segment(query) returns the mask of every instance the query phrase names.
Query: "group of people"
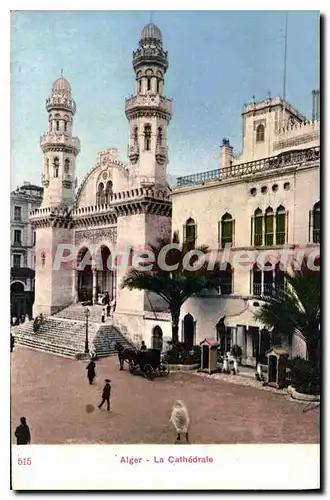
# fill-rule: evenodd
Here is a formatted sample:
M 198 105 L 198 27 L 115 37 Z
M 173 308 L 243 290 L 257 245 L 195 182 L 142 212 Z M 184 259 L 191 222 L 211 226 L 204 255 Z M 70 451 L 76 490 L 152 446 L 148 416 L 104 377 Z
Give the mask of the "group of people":
M 116 304 L 115 300 L 110 301 L 109 293 L 105 291 L 105 295 L 103 299 L 103 303 L 106 307 L 105 306 L 102 310 L 102 323 L 106 322 L 105 321 L 105 316 L 109 317 L 115 312 Z
M 105 385 L 103 389 L 101 399 L 101 403 L 97 407 L 101 409 L 104 403 L 106 402 L 107 404 L 107 411 L 110 411 L 110 402 L 111 390 L 111 386 L 110 384 L 111 380 L 107 379 L 105 379 L 106 384 Z M 95 377 L 96 375 L 96 367 L 95 358 L 92 358 L 90 362 L 88 364 L 86 368 L 87 372 L 87 377 L 90 385 L 92 385 Z

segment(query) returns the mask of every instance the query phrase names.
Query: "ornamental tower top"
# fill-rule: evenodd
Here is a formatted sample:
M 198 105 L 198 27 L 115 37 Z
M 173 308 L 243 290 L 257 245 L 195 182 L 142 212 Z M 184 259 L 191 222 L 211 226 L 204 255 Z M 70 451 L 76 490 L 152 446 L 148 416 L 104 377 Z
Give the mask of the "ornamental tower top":
M 41 136 L 40 145 L 44 155 L 44 168 L 42 177 L 42 181 L 44 188 L 44 194 L 42 206 L 69 206 L 73 205 L 75 197 L 75 185 L 76 157 L 80 150 L 80 142 L 78 138 L 72 136 L 73 117 L 76 110 L 76 106 L 71 94 L 71 88 L 67 79 L 62 76 L 53 83 L 51 97 L 46 100 L 46 109 L 49 115 L 48 124 L 48 132 Z
M 131 173 L 130 177 L 133 185 L 138 186 L 150 186 L 155 185 L 167 187 L 167 165 L 168 161 L 167 128 L 172 116 L 172 101 L 163 95 L 164 85 L 164 76 L 168 68 L 168 53 L 164 51 L 161 31 L 155 24 L 149 23 L 142 30 L 137 50 L 133 52 L 133 66 L 136 76 L 136 95 L 126 99 L 125 108 L 125 114 L 130 123 L 130 140 L 128 154 L 131 165 Z

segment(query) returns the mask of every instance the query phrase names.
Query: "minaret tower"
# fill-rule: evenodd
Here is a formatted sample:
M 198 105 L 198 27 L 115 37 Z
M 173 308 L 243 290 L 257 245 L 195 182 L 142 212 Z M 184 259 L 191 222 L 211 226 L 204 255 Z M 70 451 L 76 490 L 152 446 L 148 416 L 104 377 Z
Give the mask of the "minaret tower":
M 151 22 L 142 29 L 138 48 L 133 54 L 133 66 L 136 76 L 136 95 L 126 99 L 125 108 L 125 114 L 130 123 L 130 139 L 128 153 L 131 166 L 131 177 L 133 187 L 154 186 L 167 187 L 167 179 L 168 150 L 167 141 L 167 128 L 172 116 L 172 101 L 163 96 L 164 86 L 164 76 L 168 67 L 168 54 L 163 50 L 162 35 L 158 27 Z
M 49 115 L 48 126 L 48 132 L 41 137 L 40 143 L 44 156 L 44 166 L 42 178 L 43 187 L 44 185 L 43 207 L 68 207 L 73 205 L 75 197 L 75 185 L 76 157 L 80 150 L 80 142 L 78 138 L 72 137 L 72 131 L 73 119 L 76 109 L 75 103 L 71 96 L 71 88 L 69 83 L 63 76 L 54 82 L 51 97 L 46 100 L 46 108 Z

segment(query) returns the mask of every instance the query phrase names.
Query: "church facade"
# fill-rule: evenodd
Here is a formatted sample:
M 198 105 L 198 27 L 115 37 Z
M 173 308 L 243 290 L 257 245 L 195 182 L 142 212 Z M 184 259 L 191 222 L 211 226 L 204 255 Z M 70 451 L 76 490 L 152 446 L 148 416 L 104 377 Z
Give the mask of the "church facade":
M 171 339 L 170 316 L 165 303 L 145 292 L 122 290 L 119 285 L 126 271 L 124 265 L 112 270 L 107 263 L 128 246 L 134 251 L 144 250 L 159 237 L 178 231 L 181 240 L 188 238 L 217 250 L 227 265 L 222 288 L 215 293 L 189 299 L 183 306 L 179 338 L 192 346 L 207 337 L 215 337 L 227 347 L 235 343 L 241 345 L 247 363 L 253 363 L 257 343 L 263 342 L 261 332 L 264 328 L 253 320 L 254 296 L 272 293 L 283 286 L 283 274 L 275 265 L 271 271 L 260 272 L 253 267 L 247 272 L 236 272 L 232 261 L 239 252 L 278 251 L 284 246 L 293 251 L 303 244 L 309 252 L 318 250 L 320 238 L 319 173 L 319 121 L 307 123 L 301 114 L 281 99 L 269 99 L 259 103 L 253 102 L 243 108 L 243 144 L 241 156 L 234 156 L 229 140 L 225 139 L 220 150 L 220 166 L 216 170 L 179 178 L 177 187 L 171 190 L 167 181 L 168 150 L 167 131 L 172 115 L 172 101 L 164 96 L 165 75 L 168 68 L 168 53 L 163 49 L 162 33 L 151 22 L 142 30 L 138 48 L 133 54 L 133 65 L 136 81 L 136 93 L 125 101 L 125 112 L 129 125 L 128 164 L 119 160 L 116 149 L 108 149 L 100 152 L 95 166 L 87 173 L 78 187 L 76 180 L 76 164 L 81 142 L 71 134 L 76 107 L 69 82 L 63 76 L 54 82 L 51 96 L 46 102 L 48 117 L 48 131 L 40 138 L 44 158 L 42 206 L 31 213 L 31 221 L 36 231 L 36 269 L 34 314 L 51 315 L 74 303 L 89 301 L 98 304 L 106 290 L 116 305 L 114 323 L 136 343 L 143 338 L 152 347 L 154 336 Z M 89 258 L 94 254 L 102 265 L 94 266 Z M 60 252 L 63 260 L 60 266 L 53 266 Z M 223 256 L 224 248 L 229 255 Z

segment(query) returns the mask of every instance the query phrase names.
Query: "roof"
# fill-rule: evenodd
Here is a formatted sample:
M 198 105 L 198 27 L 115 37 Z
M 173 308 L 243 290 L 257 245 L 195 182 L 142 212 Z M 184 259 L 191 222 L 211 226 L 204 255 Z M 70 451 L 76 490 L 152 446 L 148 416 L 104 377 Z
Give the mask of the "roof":
M 148 39 L 150 39 L 162 41 L 162 35 L 160 29 L 153 23 L 148 23 L 143 29 L 141 33 L 141 40 Z
M 205 338 L 201 343 L 200 341 L 200 345 L 206 344 L 210 346 L 211 347 L 215 347 L 219 346 L 219 344 L 215 339 L 211 338 Z
M 280 346 L 273 346 L 270 350 L 266 352 L 266 356 L 276 355 L 277 356 L 289 356 L 289 353 L 284 347 Z

